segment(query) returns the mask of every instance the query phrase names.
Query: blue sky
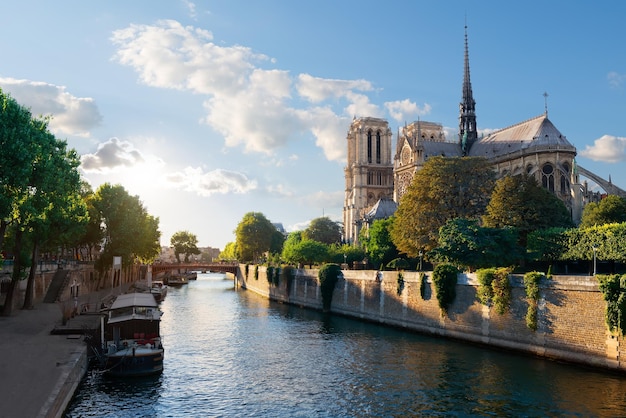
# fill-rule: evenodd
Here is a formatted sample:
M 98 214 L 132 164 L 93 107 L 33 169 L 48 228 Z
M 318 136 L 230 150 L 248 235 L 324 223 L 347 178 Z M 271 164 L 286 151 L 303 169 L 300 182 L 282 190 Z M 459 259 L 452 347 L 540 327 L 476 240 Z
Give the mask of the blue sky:
M 389 119 L 392 130 L 418 119 L 442 123 L 450 140 L 456 137 L 463 71 L 464 25 L 467 20 L 472 83 L 479 129 L 489 133 L 544 113 L 546 91 L 550 119 L 578 150 L 578 164 L 626 189 L 626 96 L 626 32 L 623 28 L 626 2 L 608 1 L 599 6 L 561 1 L 506 2 L 323 0 L 308 2 L 284 0 L 248 1 L 78 1 L 25 0 L 0 3 L 0 87 L 37 114 L 53 115 L 51 130 L 82 155 L 81 170 L 94 189 L 104 182 L 123 185 L 132 195 L 138 195 L 151 214 L 160 218 L 163 245 L 168 245 L 172 233 L 187 229 L 198 236 L 200 246 L 222 247 L 235 239 L 233 231 L 246 212 L 263 212 L 272 222 L 281 222 L 288 231 L 304 229 L 310 220 L 324 215 L 340 222 L 342 215 L 347 127 L 354 116 L 374 116 Z

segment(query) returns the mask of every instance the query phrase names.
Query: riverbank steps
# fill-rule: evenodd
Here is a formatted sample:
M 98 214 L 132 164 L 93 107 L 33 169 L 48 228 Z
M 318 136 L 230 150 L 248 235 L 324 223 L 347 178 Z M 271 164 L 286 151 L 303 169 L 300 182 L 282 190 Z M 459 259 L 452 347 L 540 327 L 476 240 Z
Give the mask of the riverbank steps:
M 432 281 L 432 272 L 426 272 L 426 286 L 421 293 L 419 272 L 402 272 L 403 287 L 399 292 L 397 271 L 344 270 L 334 289 L 330 312 L 373 322 L 438 336 L 456 339 L 498 348 L 522 352 L 546 358 L 625 373 L 626 367 L 626 347 L 623 336 L 609 332 L 605 320 L 606 303 L 594 276 L 553 276 L 541 284 L 539 294 L 536 331 L 529 329 L 525 319 L 528 307 L 522 276 L 514 275 L 509 276 L 512 289 L 510 309 L 502 315 L 495 312 L 494 308 L 480 304 L 477 298 L 478 281 L 475 274 L 462 273 L 458 275 L 455 299 L 444 316 L 440 310 Z M 322 303 L 317 269 L 295 269 L 291 280 L 280 278 L 278 285 L 269 283 L 266 266 L 259 266 L 257 275 L 253 266 L 240 265 L 235 284 L 273 300 L 322 311 Z

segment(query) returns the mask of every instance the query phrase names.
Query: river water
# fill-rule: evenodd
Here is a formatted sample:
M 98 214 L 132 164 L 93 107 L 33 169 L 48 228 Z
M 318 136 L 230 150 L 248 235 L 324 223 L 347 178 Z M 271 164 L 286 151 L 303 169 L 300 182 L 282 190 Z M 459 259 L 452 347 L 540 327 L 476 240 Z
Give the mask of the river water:
M 95 371 L 89 372 L 66 412 L 66 417 L 307 417 L 504 416 L 515 417 L 600 416 L 626 416 L 626 377 L 407 332 L 272 302 L 245 290 L 234 290 L 233 283 L 222 274 L 198 274 L 198 280 L 180 288 L 171 288 L 162 304 L 163 314 L 161 329 L 166 351 L 162 376 L 129 380 L 107 379 Z

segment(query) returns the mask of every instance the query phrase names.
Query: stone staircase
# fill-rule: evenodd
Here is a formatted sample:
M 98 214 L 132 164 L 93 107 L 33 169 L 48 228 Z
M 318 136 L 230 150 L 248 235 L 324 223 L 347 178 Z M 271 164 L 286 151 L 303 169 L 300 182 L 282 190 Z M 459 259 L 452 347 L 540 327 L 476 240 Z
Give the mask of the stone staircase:
M 58 301 L 60 296 L 62 292 L 65 288 L 69 279 L 70 270 L 58 270 L 55 274 L 48 288 L 46 295 L 43 300 L 44 303 L 54 303 Z

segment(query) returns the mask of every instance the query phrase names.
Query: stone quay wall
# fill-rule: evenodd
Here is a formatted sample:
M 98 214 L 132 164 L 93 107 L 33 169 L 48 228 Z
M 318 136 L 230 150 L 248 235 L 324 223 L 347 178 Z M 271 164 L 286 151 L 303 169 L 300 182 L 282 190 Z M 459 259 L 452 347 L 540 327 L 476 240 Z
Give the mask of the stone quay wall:
M 478 282 L 474 274 L 459 274 L 455 299 L 446 316 L 442 316 L 432 281 L 432 272 L 425 272 L 427 280 L 423 297 L 420 292 L 419 272 L 403 272 L 404 285 L 402 291 L 398 293 L 398 271 L 385 271 L 344 270 L 334 290 L 330 312 L 414 331 L 527 353 L 547 358 L 622 372 L 626 372 L 626 345 L 622 336 L 610 333 L 605 322 L 606 303 L 593 276 L 556 276 L 542 284 L 538 304 L 538 328 L 535 332 L 527 327 L 525 318 L 528 306 L 521 276 L 511 275 L 512 299 L 509 312 L 499 316 L 493 308 L 480 304 L 477 298 Z M 237 285 L 273 300 L 322 311 L 322 302 L 317 269 L 295 269 L 295 276 L 289 283 L 281 277 L 277 286 L 269 283 L 265 266 L 240 265 L 235 281 Z

